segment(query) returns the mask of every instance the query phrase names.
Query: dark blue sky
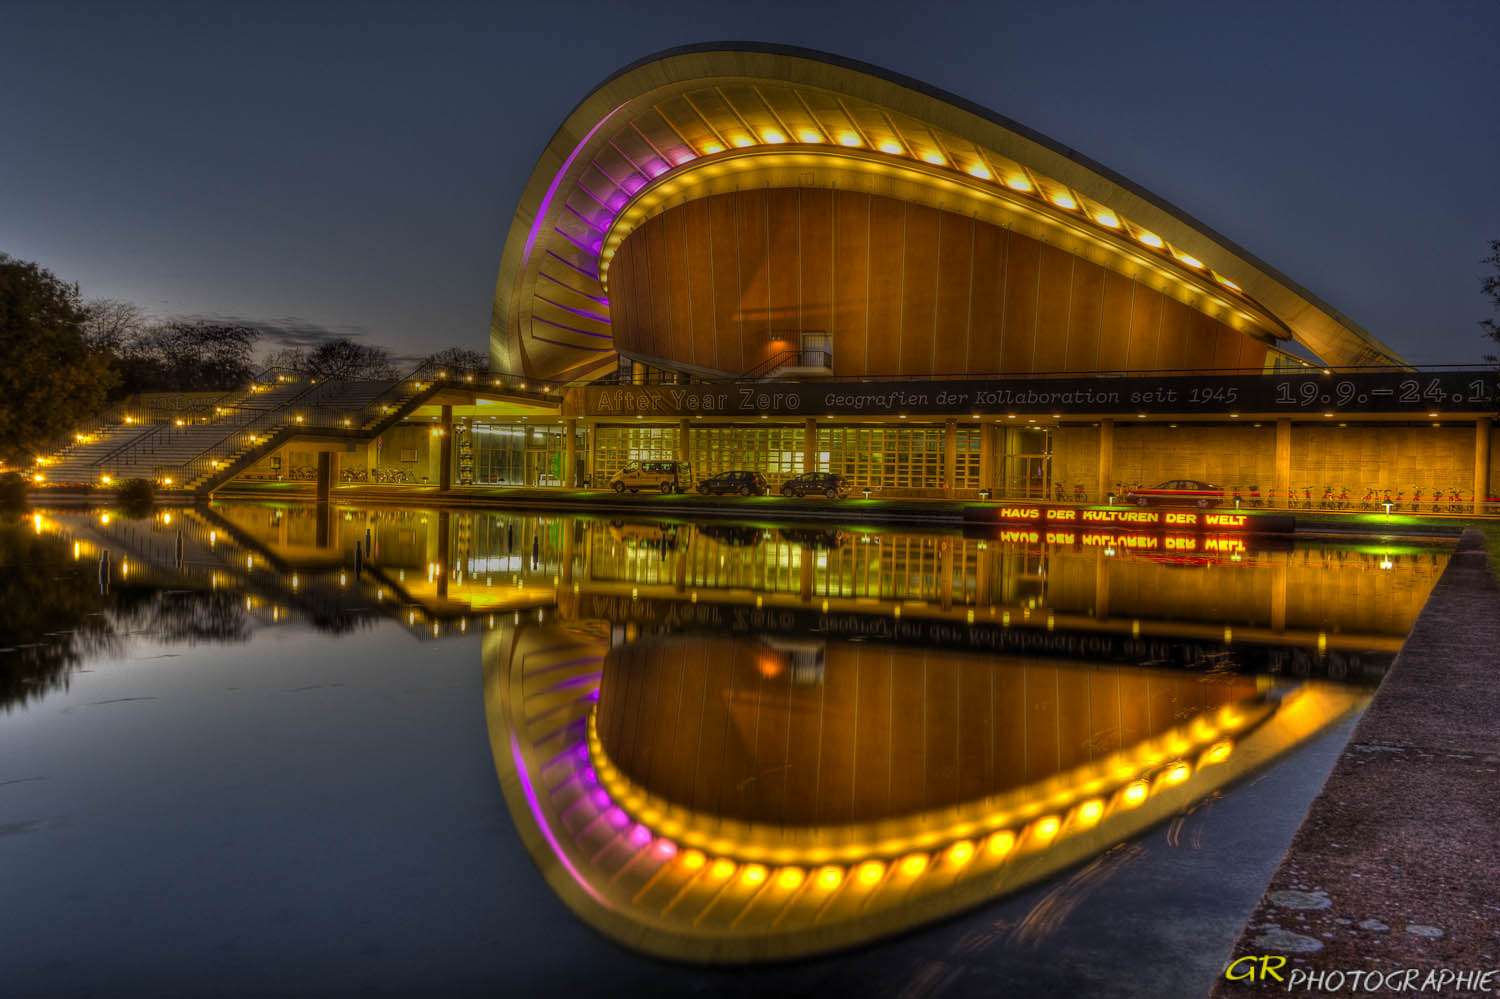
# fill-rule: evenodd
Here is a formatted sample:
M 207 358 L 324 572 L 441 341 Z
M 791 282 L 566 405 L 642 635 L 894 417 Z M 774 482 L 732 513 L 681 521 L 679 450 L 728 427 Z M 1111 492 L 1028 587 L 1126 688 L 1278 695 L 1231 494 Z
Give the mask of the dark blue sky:
M 1172 202 L 1278 268 L 1417 363 L 1475 362 L 1486 349 L 1476 321 L 1493 313 L 1478 287 L 1488 239 L 1500 238 L 1500 3 L 979 3 L 804 3 L 170 4 L 0 1 L 0 251 L 41 262 L 91 296 L 133 299 L 154 313 L 232 316 L 309 332 L 354 333 L 412 355 L 453 344 L 485 350 L 495 274 L 511 215 L 537 156 L 570 108 L 616 68 L 659 49 L 705 40 L 744 39 L 802 45 L 872 62 L 960 94 L 1070 145 Z

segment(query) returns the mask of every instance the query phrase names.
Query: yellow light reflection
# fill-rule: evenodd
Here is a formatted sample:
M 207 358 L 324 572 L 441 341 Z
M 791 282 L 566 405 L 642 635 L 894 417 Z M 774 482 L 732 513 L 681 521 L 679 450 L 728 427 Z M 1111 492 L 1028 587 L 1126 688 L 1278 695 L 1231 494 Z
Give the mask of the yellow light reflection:
M 885 870 L 884 864 L 879 861 L 872 860 L 862 863 L 856 870 L 856 878 L 861 885 L 868 887 L 877 884 L 883 877 Z
M 824 891 L 831 891 L 839 887 L 843 880 L 843 872 L 841 868 L 834 866 L 826 866 L 819 870 L 816 879 L 817 886 Z
M 787 867 L 782 870 L 777 878 L 777 885 L 784 890 L 795 890 L 803 883 L 805 876 L 803 871 L 796 867 Z

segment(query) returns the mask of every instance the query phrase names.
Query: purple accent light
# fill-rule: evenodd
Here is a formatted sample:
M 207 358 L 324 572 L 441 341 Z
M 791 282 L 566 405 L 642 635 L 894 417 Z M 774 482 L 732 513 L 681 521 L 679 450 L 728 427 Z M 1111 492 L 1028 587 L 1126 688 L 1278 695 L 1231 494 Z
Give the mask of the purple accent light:
M 535 791 L 526 768 L 516 735 L 512 731 L 510 741 L 514 766 L 535 822 L 559 861 L 578 885 L 599 904 L 606 905 L 605 901 L 574 867 L 554 836 L 540 808 Z
M 606 815 L 609 823 L 618 829 L 623 829 L 630 824 L 630 819 L 623 810 L 616 806 L 609 809 Z
M 580 329 L 572 327 L 546 319 L 544 317 L 533 315 L 533 320 L 555 328 L 583 335 L 601 339 L 612 339 L 612 335 Z
M 640 191 L 646 185 L 646 180 L 638 174 L 631 174 L 626 177 L 622 185 L 628 193 L 632 196 Z
M 539 276 L 552 282 L 560 287 L 589 300 L 608 308 L 609 302 L 606 297 L 596 295 L 581 291 L 566 284 L 555 277 L 542 271 L 538 271 Z
M 635 846 L 642 847 L 651 841 L 652 837 L 651 831 L 642 824 L 637 823 L 630 832 L 630 842 Z
M 652 158 L 646 162 L 645 169 L 654 180 L 670 170 L 669 166 L 658 159 Z
M 583 309 L 567 306 L 537 294 L 536 299 L 564 311 L 588 320 L 599 322 L 607 325 L 610 321 L 609 317 L 598 313 Z M 589 681 L 595 681 L 599 678 L 596 674 L 588 677 L 578 679 Z
M 595 806 L 602 810 L 608 807 L 611 802 L 609 795 L 601 788 L 596 788 L 590 795 L 590 799 Z
M 692 161 L 697 158 L 696 154 L 690 150 L 685 148 L 678 151 L 676 155 L 676 165 L 680 166 Z
M 552 201 L 563 179 L 584 147 L 589 143 L 597 132 L 625 105 L 622 104 L 605 115 L 594 125 L 569 155 L 553 179 L 539 207 L 526 241 L 523 256 L 523 263 L 528 263 L 539 231 L 547 216 Z

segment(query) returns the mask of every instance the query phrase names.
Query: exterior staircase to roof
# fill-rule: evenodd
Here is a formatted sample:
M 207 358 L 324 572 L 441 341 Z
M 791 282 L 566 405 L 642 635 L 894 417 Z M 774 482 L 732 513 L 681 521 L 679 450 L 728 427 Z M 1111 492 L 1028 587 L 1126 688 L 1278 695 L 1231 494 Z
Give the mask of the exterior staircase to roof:
M 289 440 L 297 437 L 356 441 L 369 440 L 408 415 L 442 389 L 474 389 L 481 384 L 551 402 L 561 402 L 549 385 L 509 386 L 483 372 L 451 372 L 426 362 L 398 379 L 311 381 L 283 372 L 262 372 L 249 388 L 191 408 L 136 413 L 119 408 L 98 428 L 76 435 L 76 440 L 40 465 L 47 485 L 98 484 L 140 477 L 171 489 L 207 493 Z

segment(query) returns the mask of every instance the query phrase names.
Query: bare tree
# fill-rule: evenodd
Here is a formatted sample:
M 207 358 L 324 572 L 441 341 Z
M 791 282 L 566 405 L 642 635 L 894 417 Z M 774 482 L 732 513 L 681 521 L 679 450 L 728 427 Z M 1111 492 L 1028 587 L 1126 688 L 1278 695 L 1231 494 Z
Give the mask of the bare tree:
M 467 372 L 484 371 L 488 369 L 489 356 L 482 352 L 466 348 L 450 347 L 429 356 L 428 361 L 442 368 L 457 372 Z
M 142 308 L 133 302 L 115 299 L 100 298 L 90 300 L 84 304 L 81 331 L 86 341 L 93 348 L 116 354 L 122 353 L 128 344 L 140 337 L 148 326 L 149 320 Z
M 1491 300 L 1494 309 L 1500 313 L 1500 240 L 1492 240 L 1489 245 L 1491 254 L 1480 262 L 1490 265 L 1494 268 L 1494 273 L 1484 276 L 1481 281 L 1481 289 Z M 1480 320 L 1481 327 L 1486 331 L 1485 335 L 1500 344 L 1500 321 L 1493 319 Z
M 352 380 L 382 380 L 396 377 L 396 373 L 389 350 L 382 347 L 359 344 L 347 338 L 340 337 L 320 344 L 304 354 L 299 370 L 312 377 L 321 380 L 337 379 Z

